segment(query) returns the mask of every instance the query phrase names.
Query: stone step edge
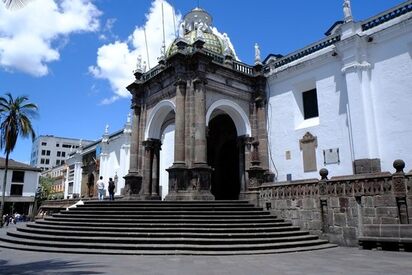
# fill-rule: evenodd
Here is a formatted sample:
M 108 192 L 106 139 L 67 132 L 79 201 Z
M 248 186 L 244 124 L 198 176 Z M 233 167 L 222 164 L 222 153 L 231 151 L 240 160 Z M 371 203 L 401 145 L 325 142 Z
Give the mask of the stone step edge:
M 154 236 L 159 237 L 165 237 L 165 235 L 180 237 L 186 237 L 191 235 L 195 236 L 204 237 L 210 237 L 214 236 L 219 237 L 236 237 L 245 236 L 258 237 L 256 236 L 265 237 L 275 236 L 296 235 L 305 235 L 309 234 L 309 231 L 300 230 L 296 231 L 292 231 L 266 232 L 233 232 L 229 230 L 218 232 L 210 232 L 206 231 L 202 232 L 167 232 L 169 231 L 157 232 L 150 231 L 144 232 L 135 232 L 101 231 L 95 231 L 91 230 L 87 231 L 69 230 L 48 229 L 42 228 L 18 227 L 16 231 L 21 232 L 36 234 L 45 235 L 57 234 L 59 236 L 63 235 L 78 236 L 80 235 L 85 237 L 88 236 L 104 236 L 108 237 L 119 236 L 123 236 L 131 237 L 131 235 L 146 237 L 150 237 Z
M 71 243 L 51 241 L 46 243 L 43 241 L 24 239 L 8 236 L 6 237 L 0 237 L 0 241 L 5 242 L 35 246 L 45 246 L 64 249 L 71 248 L 80 248 L 93 247 L 88 250 L 116 249 L 123 250 L 138 250 L 143 248 L 147 248 L 144 250 L 165 250 L 169 249 L 178 250 L 211 250 L 215 251 L 226 250 L 249 250 L 253 248 L 254 250 L 265 249 L 277 249 L 273 247 L 285 248 L 318 245 L 327 243 L 327 241 L 320 239 L 294 242 L 268 243 L 260 243 L 251 245 L 251 244 L 203 245 L 189 244 L 158 244 L 154 245 L 148 244 L 135 244 L 131 245 L 123 244 L 90 243 L 77 243 L 71 242 Z
M 180 250 L 159 251 L 147 250 L 130 251 L 108 250 L 104 249 L 100 250 L 80 249 L 72 248 L 74 249 L 67 249 L 47 247 L 36 247 L 18 244 L 8 243 L 0 241 L 0 247 L 9 249 L 18 250 L 40 252 L 48 252 L 70 254 L 88 254 L 121 256 L 122 255 L 179 255 L 210 256 L 223 256 L 246 255 L 272 254 L 285 253 L 292 253 L 325 249 L 337 248 L 337 245 L 329 243 L 311 246 L 276 249 L 240 251 L 202 251 Z
M 111 227 L 116 226 L 117 228 L 130 227 L 142 227 L 150 225 L 152 226 L 156 226 L 160 228 L 179 228 L 183 226 L 195 228 L 199 228 L 199 226 L 205 227 L 205 223 L 197 223 L 187 222 L 183 223 L 173 222 L 157 222 L 151 223 L 147 222 L 143 223 L 135 222 L 134 223 L 126 222 L 120 223 L 122 224 L 112 222 L 106 223 L 102 223 L 98 222 L 94 223 L 87 223 L 75 221 L 62 221 L 44 220 L 42 221 L 36 221 L 36 224 L 42 225 L 59 226 L 72 226 L 87 227 L 91 226 L 100 228 L 101 227 Z M 277 228 L 282 228 L 286 227 L 293 226 L 291 222 L 273 222 L 257 223 L 249 222 L 251 223 L 244 222 L 246 223 L 207 223 L 207 228 L 234 228 L 255 227 L 268 228 L 272 227 Z
M 318 239 L 318 236 L 314 235 L 283 236 L 279 237 L 265 237 L 235 238 L 230 238 L 230 235 L 225 238 L 213 238 L 213 236 L 201 238 L 180 236 L 176 237 L 164 237 L 166 238 L 159 237 L 110 237 L 98 236 L 91 238 L 88 236 L 59 236 L 38 234 L 23 232 L 18 232 L 7 232 L 7 236 L 18 238 L 34 240 L 41 240 L 46 241 L 59 239 L 57 242 L 72 242 L 86 243 L 91 240 L 94 242 L 99 241 L 97 242 L 103 241 L 107 244 L 115 244 L 131 242 L 135 242 L 135 244 L 147 244 L 163 242 L 167 242 L 168 244 L 185 242 L 190 243 L 213 243 L 230 244 L 235 242 L 238 243 L 248 243 L 252 244 L 268 242 L 269 243 L 283 243 L 288 241 L 307 240 L 311 240 Z

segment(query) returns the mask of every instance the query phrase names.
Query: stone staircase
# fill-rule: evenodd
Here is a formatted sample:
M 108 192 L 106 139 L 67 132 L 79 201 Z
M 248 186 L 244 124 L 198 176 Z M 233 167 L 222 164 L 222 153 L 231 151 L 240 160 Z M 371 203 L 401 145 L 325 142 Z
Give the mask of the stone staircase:
M 245 201 L 126 201 L 86 201 L 84 205 L 69 209 L 37 221 L 21 225 L 0 236 L 0 246 L 17 249 L 38 251 L 98 254 L 172 255 L 223 255 L 256 254 L 290 252 L 322 249 L 336 246 L 294 226 L 289 222 L 277 218 Z

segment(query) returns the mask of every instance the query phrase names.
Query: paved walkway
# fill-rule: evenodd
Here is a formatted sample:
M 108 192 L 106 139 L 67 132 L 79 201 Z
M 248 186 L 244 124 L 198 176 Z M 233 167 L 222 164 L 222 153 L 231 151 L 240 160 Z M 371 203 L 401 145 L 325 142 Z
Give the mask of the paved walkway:
M 146 275 L 171 274 L 182 275 L 187 274 L 230 275 L 234 274 L 239 275 L 269 275 L 325 274 L 383 274 L 387 275 L 392 274 L 412 275 L 412 253 L 404 252 L 372 251 L 341 247 L 318 251 L 268 255 L 238 256 L 221 256 L 217 257 L 207 256 L 119 256 L 83 255 L 55 253 L 30 252 L 0 248 L 0 274 L 22 274 L 26 275 L 43 274 L 75 275 L 88 274 L 142 274 Z M 0 229 L 4 233 L 5 229 Z

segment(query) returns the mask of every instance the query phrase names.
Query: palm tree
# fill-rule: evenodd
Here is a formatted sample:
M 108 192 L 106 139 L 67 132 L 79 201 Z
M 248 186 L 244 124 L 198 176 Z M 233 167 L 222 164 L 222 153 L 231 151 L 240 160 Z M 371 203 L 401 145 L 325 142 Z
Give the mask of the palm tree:
M 20 136 L 25 137 L 31 136 L 33 140 L 35 137 L 35 133 L 30 119 L 37 114 L 38 106 L 27 101 L 29 97 L 23 96 L 19 96 L 14 99 L 10 93 L 8 93 L 4 96 L 0 97 L 0 119 L 1 123 L 0 138 L 0 149 L 4 151 L 6 155 L 4 176 L 2 188 L 2 192 L 0 212 L 0 225 L 3 226 L 3 216 L 5 200 L 5 194 L 7 179 L 9 156 L 14 149 L 17 142 L 17 138 Z
M 25 6 L 30 0 L 2 0 L 7 8 L 12 10 L 21 8 Z

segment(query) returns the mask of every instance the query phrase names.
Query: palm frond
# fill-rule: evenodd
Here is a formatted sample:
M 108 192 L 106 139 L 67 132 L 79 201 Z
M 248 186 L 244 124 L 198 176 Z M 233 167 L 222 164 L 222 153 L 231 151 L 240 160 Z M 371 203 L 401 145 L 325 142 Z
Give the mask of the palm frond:
M 35 138 L 35 132 L 32 126 L 31 118 L 37 115 L 38 108 L 36 104 L 28 102 L 28 96 L 19 96 L 14 99 L 10 93 L 6 93 L 4 97 L 0 97 L 0 115 L 1 119 L 0 142 L 0 149 L 4 149 L 5 152 L 12 152 L 19 136 Z
M 2 0 L 7 8 L 11 10 L 15 10 L 20 9 L 27 5 L 28 3 L 29 2 L 33 0 Z

